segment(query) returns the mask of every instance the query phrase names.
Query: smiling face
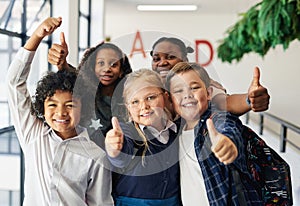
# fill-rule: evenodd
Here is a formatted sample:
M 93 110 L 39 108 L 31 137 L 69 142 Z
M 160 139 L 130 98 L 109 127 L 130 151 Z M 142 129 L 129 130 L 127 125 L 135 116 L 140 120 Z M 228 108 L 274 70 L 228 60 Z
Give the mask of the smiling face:
M 57 134 L 59 136 L 63 139 L 67 139 L 73 137 L 77 135 L 75 128 L 78 124 L 80 120 L 81 115 L 81 103 L 80 99 L 73 98 L 72 94 L 67 91 L 57 90 L 52 97 L 47 97 L 44 103 L 44 116 L 47 123 Z
M 118 56 L 117 52 L 112 49 L 108 48 L 104 48 L 99 50 L 96 56 L 95 73 L 95 74 L 103 86 L 114 86 L 116 82 L 116 80 L 122 76 L 120 57 Z
M 190 70 L 185 72 L 176 74 L 170 81 L 170 91 L 173 104 L 175 110 L 180 116 L 186 120 L 188 127 L 193 128 L 199 120 L 201 116 L 208 108 L 208 102 L 211 98 L 210 93 L 210 87 L 208 90 L 204 83 L 200 78 L 198 73 L 193 70 Z
M 174 66 L 179 62 L 183 61 L 182 53 L 179 47 L 179 46 L 167 41 L 164 41 L 159 43 L 154 47 L 152 57 L 152 70 L 153 70 L 160 74 L 161 77 L 164 82 L 166 80 L 165 79 L 168 73 L 172 68 Z
M 131 92 L 126 99 L 127 108 L 131 117 L 134 122 L 147 126 L 152 126 L 158 130 L 162 130 L 166 119 L 164 109 L 165 105 L 164 100 L 166 93 L 163 92 L 161 88 L 155 87 L 142 87 L 143 83 L 142 81 L 136 82 L 137 88 L 142 88 L 138 90 Z

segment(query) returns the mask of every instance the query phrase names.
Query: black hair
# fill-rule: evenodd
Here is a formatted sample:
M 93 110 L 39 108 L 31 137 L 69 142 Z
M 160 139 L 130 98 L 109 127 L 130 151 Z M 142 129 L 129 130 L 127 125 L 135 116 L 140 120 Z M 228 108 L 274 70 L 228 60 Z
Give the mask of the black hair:
M 78 82 L 78 70 L 60 70 L 56 72 L 50 71 L 38 81 L 35 94 L 33 96 L 31 106 L 31 114 L 36 116 L 44 122 L 44 103 L 47 98 L 53 96 L 58 89 L 63 91 L 70 92 L 73 96 L 73 97 L 77 98 L 81 100 L 86 99 L 91 95 L 89 90 L 86 89 L 87 85 L 82 82 Z M 79 125 L 83 123 L 90 119 L 92 114 L 93 104 L 85 100 L 81 107 L 81 116 Z
M 111 43 L 105 43 L 103 42 L 93 47 L 90 48 L 85 51 L 82 59 L 78 67 L 78 72 L 79 72 L 77 81 L 79 85 L 85 85 L 85 90 L 88 92 L 83 104 L 89 104 L 90 110 L 88 111 L 92 118 L 93 119 L 101 119 L 103 127 L 101 129 L 104 135 L 111 127 L 110 125 L 106 125 L 110 120 L 112 116 L 112 112 L 114 112 L 114 116 L 119 116 L 125 111 L 124 106 L 120 106 L 123 102 L 122 92 L 123 90 L 123 83 L 124 77 L 128 74 L 132 72 L 131 66 L 127 57 L 120 48 L 115 45 Z M 113 96 L 115 97 L 110 101 L 115 102 L 116 107 L 113 107 L 111 102 L 110 107 L 111 108 L 103 107 L 103 105 L 108 106 L 102 96 L 102 91 L 104 87 L 95 74 L 95 69 L 97 53 L 103 49 L 110 49 L 114 50 L 117 54 L 120 62 L 120 68 L 122 75 L 114 82 L 115 86 Z M 83 123 L 84 126 L 92 124 L 90 119 L 86 118 L 86 122 Z M 122 110 L 122 112 L 118 112 Z
M 119 58 L 121 64 L 120 68 L 122 72 L 122 76 L 118 79 L 117 83 L 127 74 L 132 72 L 132 69 L 129 62 L 128 57 L 124 54 L 120 48 L 115 45 L 111 43 L 106 43 L 102 42 L 97 45 L 86 50 L 84 54 L 78 67 L 80 78 L 94 86 L 95 87 L 91 89 L 97 89 L 99 82 L 99 81 L 95 74 L 95 70 L 96 58 L 98 51 L 102 50 L 103 49 L 110 49 L 114 50 L 117 54 Z
M 51 97 L 54 95 L 57 90 L 60 90 L 69 92 L 73 94 L 73 92 L 77 76 L 77 72 L 74 70 L 60 70 L 56 72 L 49 72 L 38 81 L 36 89 L 31 106 L 31 114 L 36 116 L 41 119 L 43 119 L 44 111 L 44 103 L 46 99 L 46 98 Z M 80 92 L 76 92 L 76 97 L 77 97 L 81 99 L 81 94 Z
M 181 40 L 177 38 L 173 37 L 162 37 L 160 38 L 154 43 L 152 47 L 152 51 L 150 53 L 151 57 L 153 55 L 153 51 L 157 44 L 161 43 L 162 42 L 169 42 L 173 44 L 177 45 L 182 53 L 182 59 L 187 58 L 187 54 L 189 53 L 193 53 L 194 51 L 194 49 L 192 47 L 188 46 L 186 46 L 184 42 Z

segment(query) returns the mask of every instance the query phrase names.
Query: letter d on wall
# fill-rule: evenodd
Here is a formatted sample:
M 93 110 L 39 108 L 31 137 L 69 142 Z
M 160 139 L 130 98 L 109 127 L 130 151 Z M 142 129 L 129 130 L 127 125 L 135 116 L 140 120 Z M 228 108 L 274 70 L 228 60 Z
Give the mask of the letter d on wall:
M 208 65 L 212 62 L 214 53 L 213 48 L 210 42 L 206 40 L 195 40 L 195 50 L 196 50 L 195 54 L 196 62 L 197 62 L 202 66 L 204 67 Z M 199 50 L 200 44 L 205 45 L 207 46 L 209 50 L 208 59 L 206 62 L 201 62 L 200 59 L 199 54 Z

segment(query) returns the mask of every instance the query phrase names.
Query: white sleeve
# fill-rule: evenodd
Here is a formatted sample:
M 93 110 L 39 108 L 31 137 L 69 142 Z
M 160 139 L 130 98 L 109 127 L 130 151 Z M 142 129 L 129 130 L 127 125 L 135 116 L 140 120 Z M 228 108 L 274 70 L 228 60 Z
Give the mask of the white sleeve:
M 22 149 L 25 143 L 26 144 L 31 141 L 32 137 L 38 137 L 40 133 L 37 128 L 41 128 L 43 123 L 38 119 L 34 116 L 30 114 L 31 104 L 31 99 L 29 91 L 28 91 L 26 82 L 28 78 L 32 61 L 35 54 L 35 52 L 29 51 L 23 48 L 20 48 L 12 62 L 9 67 L 6 79 L 6 81 L 8 88 L 8 99 L 9 107 L 11 114 L 16 133 L 19 139 Z
M 95 166 L 91 172 L 91 180 L 89 183 L 86 196 L 87 198 L 87 204 L 90 206 L 112 206 L 114 205 L 111 192 L 112 192 L 112 181 L 111 172 L 108 168 L 108 162 L 105 156 L 101 158 L 95 163 Z

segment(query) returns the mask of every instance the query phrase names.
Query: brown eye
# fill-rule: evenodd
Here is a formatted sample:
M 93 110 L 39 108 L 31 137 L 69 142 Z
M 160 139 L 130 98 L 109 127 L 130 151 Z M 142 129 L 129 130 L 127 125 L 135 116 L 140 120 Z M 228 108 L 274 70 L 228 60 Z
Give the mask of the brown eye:
M 97 65 L 101 66 L 104 66 L 105 65 L 104 61 L 99 61 L 98 60 Z
M 110 66 L 110 67 L 115 68 L 119 67 L 121 64 L 122 63 L 118 60 L 112 60 L 109 62 Z
M 178 58 L 176 56 L 172 55 L 168 55 L 167 58 L 168 60 L 172 60 Z
M 154 100 L 159 96 L 157 95 L 148 95 L 150 96 L 146 97 L 146 100 L 150 101 Z
M 152 58 L 153 62 L 157 62 L 160 61 L 160 58 L 158 57 L 154 57 Z
M 201 88 L 200 86 L 194 86 L 189 89 L 193 91 L 196 90 L 197 90 Z
M 174 94 L 178 94 L 183 92 L 183 89 L 175 89 L 171 92 Z
M 136 106 L 134 105 L 139 105 L 139 100 L 134 100 L 130 102 L 130 104 Z

